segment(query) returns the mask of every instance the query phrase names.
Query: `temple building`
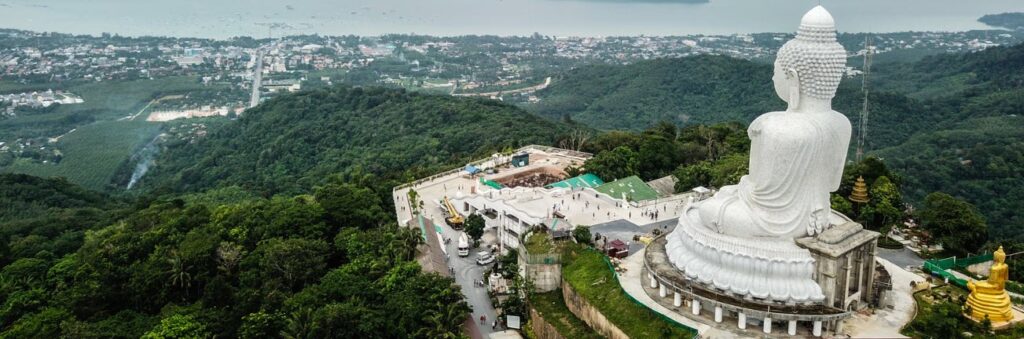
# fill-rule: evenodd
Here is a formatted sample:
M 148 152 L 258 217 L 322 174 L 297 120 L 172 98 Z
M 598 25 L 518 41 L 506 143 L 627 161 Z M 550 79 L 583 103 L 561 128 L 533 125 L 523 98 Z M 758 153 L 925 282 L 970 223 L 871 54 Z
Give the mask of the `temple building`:
M 674 307 L 685 307 L 687 316 L 700 317 L 704 314 L 718 324 L 730 318 L 739 330 L 772 333 L 779 325 L 790 335 L 822 336 L 824 332 L 839 332 L 843 321 L 855 311 L 868 307 L 877 299 L 875 254 L 878 235 L 830 208 L 830 195 L 839 188 L 852 130 L 849 120 L 830 106 L 843 73 L 847 53 L 837 41 L 834 18 L 824 7 L 817 6 L 803 16 L 796 37 L 779 49 L 773 80 L 777 95 L 788 104 L 786 111 L 763 113 L 751 123 L 748 132 L 751 142 L 749 174 L 742 177 L 738 184 L 722 187 L 712 195 L 691 201 L 683 210 L 674 231 L 657 238 L 647 248 L 644 259 L 644 283 L 657 292 L 651 298 L 672 298 Z M 866 191 L 855 193 L 854 200 L 867 200 Z

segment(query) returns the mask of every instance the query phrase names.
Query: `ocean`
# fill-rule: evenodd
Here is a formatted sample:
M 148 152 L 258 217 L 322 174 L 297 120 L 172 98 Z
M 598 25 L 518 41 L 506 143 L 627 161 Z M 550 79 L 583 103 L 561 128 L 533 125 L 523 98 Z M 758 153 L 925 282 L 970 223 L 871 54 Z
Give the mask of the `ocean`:
M 42 31 L 83 34 L 113 33 L 132 36 L 149 35 L 187 37 L 228 38 L 234 36 L 262 37 L 303 34 L 342 35 L 377 35 L 393 33 L 409 33 L 448 36 L 476 34 L 513 35 L 591 36 L 721 34 L 765 32 L 794 32 L 802 14 L 819 2 L 804 0 L 710 0 L 706 2 L 686 3 L 693 0 L 344 0 L 296 0 L 290 1 L 244 0 L 229 1 L 217 0 L 0 0 L 0 27 Z M 834 14 L 840 32 L 954 31 L 988 28 L 976 21 L 981 15 L 1024 10 L 1024 0 L 821 0 L 822 4 Z

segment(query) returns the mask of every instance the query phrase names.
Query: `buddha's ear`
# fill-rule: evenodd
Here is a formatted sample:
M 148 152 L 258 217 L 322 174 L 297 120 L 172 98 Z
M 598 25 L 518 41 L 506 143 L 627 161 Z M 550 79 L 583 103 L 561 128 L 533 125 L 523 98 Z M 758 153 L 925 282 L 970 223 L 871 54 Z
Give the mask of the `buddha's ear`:
M 790 100 L 788 101 L 790 110 L 796 110 L 800 105 L 800 81 L 798 73 L 794 68 L 790 67 L 785 69 L 786 77 L 789 82 L 789 93 Z

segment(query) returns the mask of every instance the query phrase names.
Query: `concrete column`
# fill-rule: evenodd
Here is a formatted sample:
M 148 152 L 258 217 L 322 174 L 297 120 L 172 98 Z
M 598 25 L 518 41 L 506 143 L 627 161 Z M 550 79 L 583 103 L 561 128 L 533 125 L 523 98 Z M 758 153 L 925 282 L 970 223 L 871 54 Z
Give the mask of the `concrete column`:
M 766 317 L 763 321 L 763 332 L 769 334 L 771 333 L 772 327 L 771 319 L 770 317 Z
M 819 320 L 815 320 L 813 323 L 813 328 L 812 332 L 813 336 L 818 337 L 820 337 L 822 333 L 822 322 Z
M 693 315 L 699 315 L 701 310 L 700 301 L 694 299 L 691 304 L 691 310 Z
M 658 287 L 658 283 L 653 274 L 649 272 L 648 276 L 650 281 L 650 288 L 656 288 Z
M 722 308 L 720 306 L 716 306 L 715 308 L 715 312 L 714 317 L 715 322 L 720 323 L 722 322 L 723 314 Z
M 663 298 L 667 296 L 667 290 L 665 286 L 666 285 L 661 284 L 659 288 L 659 295 L 662 299 Z
M 739 312 L 738 315 L 738 327 L 741 329 L 746 329 L 746 317 L 745 313 L 741 312 Z
M 792 335 L 796 335 L 797 327 L 797 321 L 795 320 L 789 320 L 788 327 L 788 334 L 792 336 Z
M 674 297 L 673 306 L 678 307 L 680 307 L 682 304 L 681 294 L 677 291 L 675 292 L 674 293 Z

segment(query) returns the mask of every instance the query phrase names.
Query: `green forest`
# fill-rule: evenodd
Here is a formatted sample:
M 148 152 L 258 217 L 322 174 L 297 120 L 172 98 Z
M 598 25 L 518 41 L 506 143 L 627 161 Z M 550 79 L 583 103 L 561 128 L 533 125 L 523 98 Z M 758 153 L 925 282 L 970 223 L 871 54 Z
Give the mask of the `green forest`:
M 392 89 L 334 86 L 274 97 L 237 119 L 213 126 L 204 138 L 166 143 L 137 191 L 92 191 L 62 178 L 45 179 L 21 174 L 0 174 L 0 338 L 64 337 L 81 338 L 125 338 L 236 337 L 247 338 L 398 337 L 429 338 L 458 337 L 469 307 L 452 279 L 422 271 L 415 259 L 421 236 L 394 223 L 391 189 L 395 185 L 466 164 L 470 160 L 530 144 L 558 145 L 596 154 L 585 166 L 571 171 L 593 173 L 607 180 L 636 175 L 648 181 L 673 174 L 680 179 L 675 190 L 734 184 L 746 171 L 749 144 L 745 124 L 760 113 L 784 108 L 771 89 L 771 66 L 714 55 L 613 66 L 586 66 L 561 75 L 541 94 L 541 103 L 524 109 L 491 100 L 449 97 Z M 882 231 L 911 216 L 948 248 L 946 253 L 961 255 L 993 246 L 992 239 L 1021 241 L 1007 244 L 1008 248 L 1023 248 L 1024 150 L 1022 111 L 1024 107 L 1024 46 L 993 48 L 973 54 L 931 56 L 912 63 L 880 63 L 875 72 L 868 158 L 847 164 L 841 189 L 833 196 L 833 208 L 851 215 L 871 229 Z M 859 77 L 843 82 L 834 106 L 857 124 L 861 97 Z M 846 199 L 855 178 L 864 176 L 872 201 L 855 209 Z M 90 188 L 107 186 L 99 179 Z
M 978 207 L 992 227 L 992 237 L 1024 237 L 1024 224 L 1019 211 L 1023 209 L 1020 189 L 1024 184 L 1021 138 L 1024 130 L 1019 116 L 1024 110 L 1024 45 L 986 49 L 977 53 L 933 55 L 914 62 L 888 62 L 875 65 L 871 78 L 869 134 L 866 152 L 880 158 L 905 180 L 901 187 L 911 205 L 920 205 L 928 193 L 939 191 L 967 200 Z M 539 92 L 541 102 L 526 109 L 553 119 L 587 125 L 604 130 L 644 130 L 662 121 L 685 127 L 734 121 L 747 123 L 761 113 L 783 109 L 783 102 L 776 97 L 771 82 L 771 65 L 719 56 L 701 56 L 689 58 L 654 60 L 623 66 L 586 66 L 562 74 L 546 89 Z M 848 115 L 856 130 L 859 125 L 863 95 L 860 76 L 844 78 L 833 104 L 835 109 Z M 694 169 L 679 173 L 683 182 L 695 177 Z M 851 141 L 850 161 L 856 143 Z M 736 166 L 744 162 L 739 159 L 732 159 Z
M 0 211 L 0 220 L 4 220 L 0 241 L 0 338 L 196 338 L 229 337 L 251 338 L 400 337 L 435 338 L 456 335 L 469 308 L 452 279 L 423 273 L 414 259 L 420 239 L 418 231 L 397 227 L 376 194 L 370 189 L 342 182 L 329 182 L 304 195 L 238 199 L 237 189 L 230 188 L 166 199 L 141 199 L 130 204 L 72 186 L 63 180 L 4 174 L 0 201 L 11 208 Z
M 422 95 L 396 90 L 338 87 L 276 98 L 234 122 L 222 125 L 198 142 L 167 145 L 154 176 L 147 177 L 147 192 L 109 195 L 83 189 L 61 178 L 48 179 L 16 174 L 0 174 L 0 322 L 0 338 L 52 337 L 117 338 L 239 337 L 243 338 L 404 337 L 429 338 L 458 337 L 469 307 L 452 279 L 422 272 L 415 258 L 420 238 L 418 231 L 397 227 L 392 214 L 391 185 L 421 173 L 458 166 L 471 158 L 530 143 L 554 144 L 565 126 L 545 121 L 513 107 L 489 101 Z
M 381 187 L 388 187 L 455 167 L 503 149 L 531 144 L 554 144 L 567 129 L 565 125 L 547 121 L 508 105 L 484 99 L 462 99 L 390 89 L 336 86 L 299 93 L 269 101 L 243 115 L 238 121 L 215 131 L 198 143 L 169 144 L 157 160 L 158 167 L 143 179 L 143 185 L 164 192 L 195 192 L 214 187 L 236 185 L 265 196 L 283 193 L 298 194 L 336 174 L 355 175 L 372 174 L 393 182 L 380 182 Z

